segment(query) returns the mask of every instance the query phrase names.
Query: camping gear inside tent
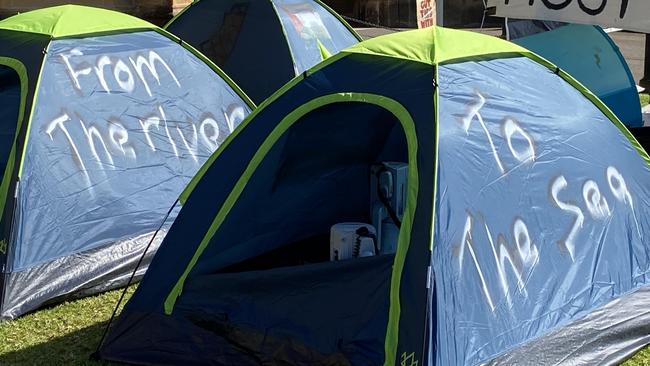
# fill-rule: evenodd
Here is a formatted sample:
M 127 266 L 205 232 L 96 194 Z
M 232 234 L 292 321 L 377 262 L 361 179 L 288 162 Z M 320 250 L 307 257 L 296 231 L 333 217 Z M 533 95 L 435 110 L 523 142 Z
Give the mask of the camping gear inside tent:
M 330 55 L 359 42 L 360 38 L 349 25 L 332 10 L 318 0 L 196 0 L 171 20 L 166 29 L 197 48 L 230 76 L 256 103 L 260 103 L 290 80 Z
M 568 24 L 549 31 L 539 33 L 512 40 L 516 43 L 536 53 L 552 62 L 570 74 L 594 93 L 629 127 L 639 127 L 643 125 L 639 96 L 634 78 L 625 59 L 616 45 L 603 29 L 598 26 L 575 24 Z M 529 21 L 522 21 L 515 24 Z
M 178 39 L 152 24 L 117 12 L 78 6 L 61 6 L 20 14 L 0 22 L 0 113 L 3 123 L 0 129 L 0 161 L 4 173 L 0 187 L 2 287 L 1 318 L 12 318 L 64 296 L 89 294 L 124 284 L 152 235 L 183 188 L 203 163 L 232 130 L 251 110 L 250 101 L 216 66 L 189 46 L 179 44 Z M 146 269 L 148 258 L 142 265 L 138 276 Z
M 503 361 L 512 364 L 557 364 L 577 359 L 582 364 L 614 362 L 650 341 L 645 330 L 650 317 L 641 303 L 650 300 L 650 250 L 644 241 L 650 231 L 650 159 L 605 104 L 562 70 L 518 45 L 485 35 L 434 27 L 371 39 L 343 51 L 292 81 L 250 115 L 203 167 L 181 195 L 183 206 L 138 288 L 105 339 L 98 355 L 105 359 L 138 364 L 293 365 L 473 365 Z M 389 227 L 371 230 L 377 197 L 388 213 L 380 215 L 400 229 L 393 251 Z M 330 249 L 339 250 L 339 261 Z

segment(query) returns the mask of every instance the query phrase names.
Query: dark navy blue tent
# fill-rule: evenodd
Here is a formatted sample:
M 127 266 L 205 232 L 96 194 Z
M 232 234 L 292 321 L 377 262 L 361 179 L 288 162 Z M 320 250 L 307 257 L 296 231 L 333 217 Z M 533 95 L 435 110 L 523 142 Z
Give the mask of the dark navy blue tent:
M 12 318 L 50 302 L 70 296 L 79 296 L 123 285 L 170 206 L 200 166 L 251 109 L 244 94 L 215 66 L 193 49 L 154 25 L 120 13 L 87 7 L 61 6 L 17 15 L 0 22 L 0 113 L 2 124 L 0 128 L 0 158 L 3 175 L 0 191 L 0 263 L 2 267 L 0 313 L 1 318 Z M 149 256 L 137 275 L 142 275 L 148 263 Z
M 98 353 L 104 359 L 139 364 L 182 365 L 433 365 L 615 363 L 650 341 L 645 330 L 650 317 L 641 303 L 650 300 L 649 199 L 650 159 L 612 112 L 601 101 L 563 71 L 520 46 L 485 35 L 433 27 L 369 40 L 339 53 L 294 80 L 250 115 L 203 167 L 181 195 L 182 208 L 141 283 L 112 328 Z M 370 203 L 380 183 L 373 184 L 376 162 L 386 162 L 386 169 L 406 166 L 407 181 L 402 190 L 386 189 L 404 196 L 406 205 L 388 216 L 399 229 L 395 250 L 369 249 L 368 255 L 346 260 L 332 258 L 330 231 L 340 223 L 371 223 Z M 370 228 L 356 233 L 372 239 Z
M 170 21 L 165 28 L 198 49 L 222 69 L 258 104 L 291 79 L 333 54 L 358 42 L 360 38 L 349 25 L 332 10 L 318 0 L 196 0 Z

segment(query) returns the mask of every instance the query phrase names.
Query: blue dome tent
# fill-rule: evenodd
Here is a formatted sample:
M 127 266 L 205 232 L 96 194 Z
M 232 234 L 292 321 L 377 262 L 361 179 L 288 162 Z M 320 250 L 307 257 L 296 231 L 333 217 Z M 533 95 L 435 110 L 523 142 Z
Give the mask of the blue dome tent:
M 197 0 L 172 19 L 165 28 L 198 49 L 222 69 L 258 104 L 291 79 L 331 55 L 358 42 L 360 38 L 349 25 L 332 10 L 318 0 Z
M 650 299 L 649 200 L 650 159 L 614 114 L 596 97 L 561 69 L 520 46 L 484 35 L 435 27 L 376 38 L 346 49 L 298 77 L 255 110 L 208 161 L 180 196 L 184 205 L 140 285 L 103 342 L 98 355 L 104 359 L 138 364 L 431 365 L 602 363 L 615 363 L 650 341 L 644 329 L 650 318 L 642 304 Z M 342 260 L 332 257 L 330 232 L 341 223 L 371 223 L 375 194 L 390 213 L 389 218 L 399 230 L 394 249 L 383 241 L 390 236 L 376 230 L 382 244 L 361 257 L 361 234 L 375 242 L 370 229 L 357 232 L 357 258 Z M 396 167 L 407 167 L 403 189 L 384 189 L 383 174 Z M 404 209 L 397 209 L 388 193 L 404 197 Z
M 0 246 L 1 282 L 0 318 L 13 318 L 48 303 L 114 288 L 125 284 L 152 235 L 161 224 L 169 207 L 201 165 L 232 130 L 252 110 L 252 103 L 220 70 L 188 45 L 180 45 L 177 38 L 149 23 L 130 16 L 107 10 L 77 6 L 59 6 L 16 15 L 0 22 L 0 113 L 2 124 L 0 128 L 0 165 L 3 175 L 0 191 Z M 150 257 L 144 259 L 137 276 L 142 276 Z

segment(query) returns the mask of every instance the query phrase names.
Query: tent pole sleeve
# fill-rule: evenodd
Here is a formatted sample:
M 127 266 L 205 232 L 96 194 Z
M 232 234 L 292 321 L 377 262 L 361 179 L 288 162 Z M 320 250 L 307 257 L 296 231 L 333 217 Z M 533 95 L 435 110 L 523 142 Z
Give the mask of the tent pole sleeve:
M 17 138 L 20 133 L 25 112 L 26 100 L 28 89 L 28 77 L 26 68 L 23 63 L 18 60 L 12 58 L 0 57 L 0 64 L 11 68 L 15 70 L 19 77 L 21 86 L 20 104 L 15 134 L 10 152 L 0 186 L 0 213 L 3 213 L 7 202 L 9 193 L 8 191 L 13 173 L 17 146 Z

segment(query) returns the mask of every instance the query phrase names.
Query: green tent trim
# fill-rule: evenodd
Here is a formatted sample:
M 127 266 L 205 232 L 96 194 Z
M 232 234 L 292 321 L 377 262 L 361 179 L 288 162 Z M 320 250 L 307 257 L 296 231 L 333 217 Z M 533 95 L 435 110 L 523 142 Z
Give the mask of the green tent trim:
M 0 30 L 6 30 L 47 35 L 53 39 L 98 36 L 123 32 L 154 31 L 177 43 L 205 63 L 225 81 L 242 99 L 252 110 L 257 106 L 236 83 L 215 64 L 200 52 L 171 33 L 148 22 L 123 13 L 99 8 L 74 5 L 64 5 L 36 10 L 16 15 L 0 21 Z M 45 51 L 34 93 L 32 106 L 29 117 L 24 145 L 28 143 L 34 109 L 37 103 L 41 77 L 41 71 L 47 56 L 47 49 Z M 23 150 L 18 172 L 18 177 L 22 177 L 25 155 L 25 150 Z M 1 208 L 2 201 L 6 201 L 6 195 L 0 186 L 0 203 Z
M 389 319 L 385 347 L 387 359 L 395 359 L 396 352 L 400 311 L 400 305 L 399 298 L 402 272 L 409 246 L 412 223 L 418 194 L 417 189 L 419 179 L 417 167 L 417 139 L 414 121 L 406 109 L 396 101 L 385 97 L 372 94 L 358 93 L 336 93 L 317 98 L 299 107 L 284 118 L 275 128 L 260 147 L 230 193 L 214 219 L 187 267 L 166 298 L 164 304 L 164 310 L 167 315 L 172 313 L 176 301 L 182 292 L 183 286 L 186 279 L 212 238 L 223 222 L 245 188 L 250 178 L 264 158 L 282 135 L 306 114 L 313 110 L 329 104 L 345 102 L 363 102 L 379 106 L 394 114 L 402 125 L 406 136 L 409 160 L 409 181 L 415 183 L 407 194 L 407 204 L 402 227 L 406 229 L 400 232 L 391 281 Z
M 341 58 L 356 54 L 367 54 L 394 58 L 428 64 L 436 68 L 435 72 L 437 81 L 437 65 L 444 64 L 492 59 L 499 57 L 528 57 L 555 73 L 584 95 L 588 99 L 618 127 L 650 167 L 650 157 L 634 137 L 610 109 L 583 85 L 551 62 L 536 54 L 515 44 L 494 37 L 481 34 L 435 27 L 424 29 L 397 33 L 366 41 L 351 47 L 327 59 L 288 83 L 265 101 L 228 137 L 220 149 L 215 152 L 202 167 L 179 197 L 180 203 L 185 203 L 202 177 L 217 157 L 260 111 L 302 80 Z M 166 313 L 171 315 L 176 300 L 182 291 L 183 284 L 196 262 L 241 192 L 252 172 L 250 164 L 220 211 L 187 268 L 166 299 L 164 307 Z M 399 298 L 399 283 L 404 263 L 396 256 L 391 285 L 389 318 L 385 346 L 385 366 L 394 365 L 397 355 L 400 307 Z M 274 132 L 282 126 L 285 130 L 301 116 L 304 109 L 312 110 L 324 103 L 319 98 L 302 106 L 284 118 Z M 404 242 L 401 230 L 397 251 L 405 256 L 407 248 L 403 248 Z M 439 92 L 436 86 L 433 101 L 437 116 Z M 430 248 L 433 248 L 435 233 L 432 227 Z M 437 187 L 438 169 L 437 163 L 434 172 L 434 179 Z M 258 152 L 263 148 L 270 149 L 268 138 Z M 435 38 L 446 39 L 444 44 L 435 43 Z M 440 132 L 436 127 L 436 150 Z M 414 209 L 414 203 L 408 203 L 407 210 Z M 409 159 L 411 159 L 411 147 L 409 143 Z M 412 202 L 410 191 L 408 202 Z M 409 179 L 418 179 L 411 176 L 409 171 Z M 432 212 L 435 218 L 435 204 Z M 434 198 L 437 193 L 434 186 Z M 262 159 L 256 154 L 255 158 Z M 399 117 L 399 113 L 393 113 Z
M 26 68 L 22 62 L 14 58 L 0 57 L 0 65 L 6 66 L 13 69 L 19 76 L 21 87 L 19 110 L 17 120 L 16 130 L 2 180 L 0 184 L 0 212 L 4 212 L 8 195 L 9 186 L 13 175 L 17 145 L 17 138 L 21 129 L 25 111 L 28 88 L 28 76 Z M 7 248 L 0 244 L 0 252 L 5 252 Z
M 13 16 L 0 22 L 0 29 L 49 35 L 53 38 L 71 37 L 89 34 L 144 29 L 157 29 L 155 25 L 135 17 L 110 10 L 76 5 L 64 5 L 31 11 Z
M 38 73 L 37 80 L 32 99 L 31 109 L 29 113 L 27 125 L 26 124 L 25 140 L 23 143 L 23 147 L 20 161 L 17 175 L 19 180 L 21 179 L 23 171 L 25 157 L 27 148 L 23 148 L 28 146 L 29 139 L 34 113 L 38 100 L 38 92 L 40 88 L 42 73 L 43 68 L 45 63 L 46 57 L 43 57 L 39 68 Z M 19 129 L 17 127 L 17 131 L 16 138 L 19 133 Z M 7 196 L 4 196 L 3 199 L 6 200 Z
M 479 60 L 505 56 L 514 57 L 520 56 L 527 57 L 555 72 L 561 77 L 585 96 L 609 118 L 628 139 L 650 167 L 650 157 L 637 140 L 627 129 L 617 116 L 596 96 L 583 85 L 567 73 L 561 70 L 551 62 L 532 52 L 513 43 L 487 35 L 438 27 L 430 27 L 424 29 L 395 33 L 365 41 L 340 52 L 328 58 L 288 83 L 264 101 L 258 107 L 226 140 L 222 146 L 227 146 L 230 142 L 248 123 L 259 111 L 303 79 L 317 72 L 335 61 L 352 54 L 369 54 L 406 60 L 428 64 L 434 66 L 440 64 L 460 62 L 466 60 Z M 220 148 L 204 164 L 179 197 L 181 204 L 185 203 L 200 180 L 212 163 L 220 155 Z M 449 41 L 450 45 L 437 45 L 435 37 L 441 37 Z

